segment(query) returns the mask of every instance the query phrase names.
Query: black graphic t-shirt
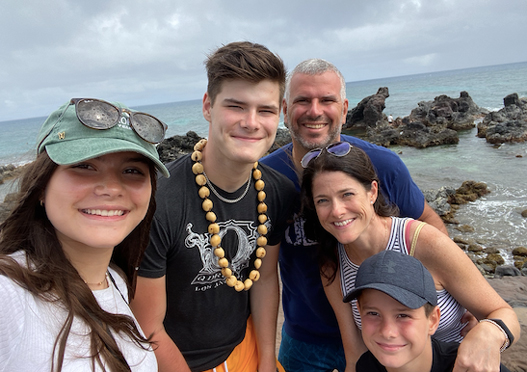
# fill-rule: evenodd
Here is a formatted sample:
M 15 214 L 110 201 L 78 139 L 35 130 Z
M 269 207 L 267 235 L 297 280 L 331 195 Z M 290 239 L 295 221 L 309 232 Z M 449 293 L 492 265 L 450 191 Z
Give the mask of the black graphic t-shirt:
M 210 235 L 207 231 L 209 223 L 205 218 L 194 175 L 191 169 L 193 162 L 188 155 L 167 165 L 172 177 L 160 179 L 156 198 L 157 208 L 151 231 L 151 240 L 138 274 L 145 277 L 158 278 L 166 275 L 167 297 L 167 314 L 164 322 L 166 330 L 183 354 L 192 371 L 199 371 L 212 368 L 223 362 L 231 352 L 244 338 L 247 319 L 250 313 L 249 291 L 237 292 L 226 284 L 210 243 Z M 232 204 L 221 202 L 212 192 L 210 196 L 220 229 L 221 244 L 236 276 L 244 280 L 252 269 L 255 256 L 258 223 L 257 218 L 257 193 L 252 179 L 249 191 L 239 202 Z M 268 245 L 278 245 L 284 232 L 295 190 L 293 183 L 277 172 L 263 165 L 259 165 L 265 186 L 268 222 Z M 244 184 L 240 189 L 233 193 L 226 193 L 216 187 L 220 195 L 232 200 L 246 192 Z

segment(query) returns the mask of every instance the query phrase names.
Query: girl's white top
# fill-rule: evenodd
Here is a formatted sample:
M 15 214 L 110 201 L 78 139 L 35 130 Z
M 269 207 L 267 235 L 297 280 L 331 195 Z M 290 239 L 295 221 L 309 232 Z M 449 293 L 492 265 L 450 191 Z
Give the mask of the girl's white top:
M 55 341 L 67 315 L 66 311 L 60 301 L 50 302 L 42 300 L 23 288 L 6 276 L 0 275 L 0 372 L 51 371 L 51 363 Z M 92 371 L 92 360 L 90 356 L 90 341 L 89 334 L 90 330 L 86 324 L 75 318 L 67 342 L 63 367 L 63 372 L 85 372 Z M 130 308 L 123 298 L 127 298 L 127 287 L 122 277 L 113 270 L 109 269 L 119 289 L 109 280 L 109 288 L 92 292 L 101 308 L 108 312 L 128 315 L 135 320 Z M 158 370 L 154 352 L 150 350 L 144 350 L 127 337 L 111 331 L 133 372 L 150 372 Z M 22 265 L 27 266 L 24 253 L 20 251 L 10 255 Z M 100 367 L 95 362 L 95 371 L 101 371 Z

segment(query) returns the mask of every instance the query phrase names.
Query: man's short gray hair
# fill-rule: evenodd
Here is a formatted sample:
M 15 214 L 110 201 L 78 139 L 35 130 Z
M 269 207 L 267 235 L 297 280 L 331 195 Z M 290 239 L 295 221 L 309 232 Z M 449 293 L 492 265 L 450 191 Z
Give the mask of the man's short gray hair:
M 346 83 L 344 77 L 337 67 L 331 63 L 327 61 L 322 59 L 312 58 L 313 59 L 308 59 L 298 64 L 288 76 L 286 82 L 286 89 L 285 98 L 287 103 L 289 104 L 290 94 L 290 83 L 292 78 L 295 74 L 300 73 L 310 75 L 319 75 L 329 71 L 335 72 L 339 78 L 341 82 L 341 88 L 340 93 L 342 102 L 346 99 Z

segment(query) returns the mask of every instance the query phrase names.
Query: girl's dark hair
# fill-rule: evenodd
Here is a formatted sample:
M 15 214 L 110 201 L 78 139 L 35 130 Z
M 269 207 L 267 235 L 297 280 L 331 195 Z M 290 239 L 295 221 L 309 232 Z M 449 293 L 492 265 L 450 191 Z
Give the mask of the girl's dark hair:
M 10 278 L 33 294 L 45 301 L 55 302 L 58 298 L 69 313 L 55 341 L 51 371 L 62 371 L 68 336 L 74 319 L 77 318 L 87 324 L 90 329 L 92 368 L 97 364 L 102 370 L 116 372 L 131 370 L 110 331 L 127 336 L 136 344 L 145 350 L 149 348 L 149 342 L 141 333 L 132 318 L 126 315 L 108 313 L 100 307 L 91 290 L 64 254 L 54 228 L 40 203 L 46 187 L 57 166 L 44 151 L 25 170 L 21 177 L 17 204 L 9 216 L 0 226 L 0 274 Z M 149 163 L 152 192 L 148 209 L 144 219 L 120 244 L 115 247 L 111 261 L 111 267 L 125 274 L 128 283 L 129 299 L 133 298 L 135 289 L 136 271 L 148 243 L 150 226 L 155 211 L 156 169 L 153 162 Z M 18 251 L 24 251 L 31 270 L 21 265 L 7 255 Z
M 373 206 L 376 214 L 383 217 L 394 216 L 398 215 L 398 209 L 396 205 L 389 203 L 382 194 L 380 182 L 370 158 L 362 149 L 352 146 L 347 155 L 341 157 L 330 154 L 324 149 L 318 157 L 310 161 L 302 176 L 301 201 L 301 214 L 305 221 L 304 230 L 307 238 L 318 242 L 318 259 L 321 274 L 331 283 L 335 278 L 339 265 L 337 250 L 338 240 L 323 228 L 317 216 L 313 198 L 313 182 L 316 176 L 323 172 L 343 172 L 363 185 L 366 190 L 370 191 L 373 180 L 377 182 L 379 191 Z

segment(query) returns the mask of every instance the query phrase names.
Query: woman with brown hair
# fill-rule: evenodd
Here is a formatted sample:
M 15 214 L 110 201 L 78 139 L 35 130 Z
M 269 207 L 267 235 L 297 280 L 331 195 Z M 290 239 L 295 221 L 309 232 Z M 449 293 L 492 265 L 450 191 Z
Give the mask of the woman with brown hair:
M 397 210 L 383 196 L 382 187 L 370 159 L 362 150 L 344 142 L 338 142 L 327 147 L 310 151 L 301 159 L 304 170 L 302 181 L 302 204 L 306 235 L 320 244 L 320 258 L 321 276 L 325 291 L 336 315 L 343 341 L 347 364 L 346 370 L 354 370 L 355 362 L 365 349 L 358 332 L 361 323 L 355 300 L 351 304 L 343 303 L 343 298 L 354 289 L 357 270 L 364 260 L 384 250 L 392 250 L 414 256 L 430 271 L 435 283 L 441 316 L 438 330 L 433 337 L 443 341 L 460 341 L 455 370 L 499 370 L 500 352 L 510 346 L 520 333 L 518 320 L 512 308 L 496 293 L 464 252 L 447 236 L 432 226 L 407 218 L 397 218 Z M 480 321 L 463 338 L 461 330 L 464 326 L 462 321 L 466 308 Z M 387 338 L 395 339 L 396 335 L 387 333 Z
M 5 222 L 0 225 L 0 335 L 0 371 L 157 371 L 157 365 L 151 345 L 139 327 L 128 305 L 134 293 L 136 270 L 148 241 L 150 225 L 155 208 L 156 168 L 167 177 L 168 171 L 160 161 L 154 144 L 164 139 L 166 125 L 150 115 L 132 111 L 120 104 L 93 99 L 72 99 L 49 116 L 40 130 L 36 160 L 28 166 L 21 178 L 17 205 Z

